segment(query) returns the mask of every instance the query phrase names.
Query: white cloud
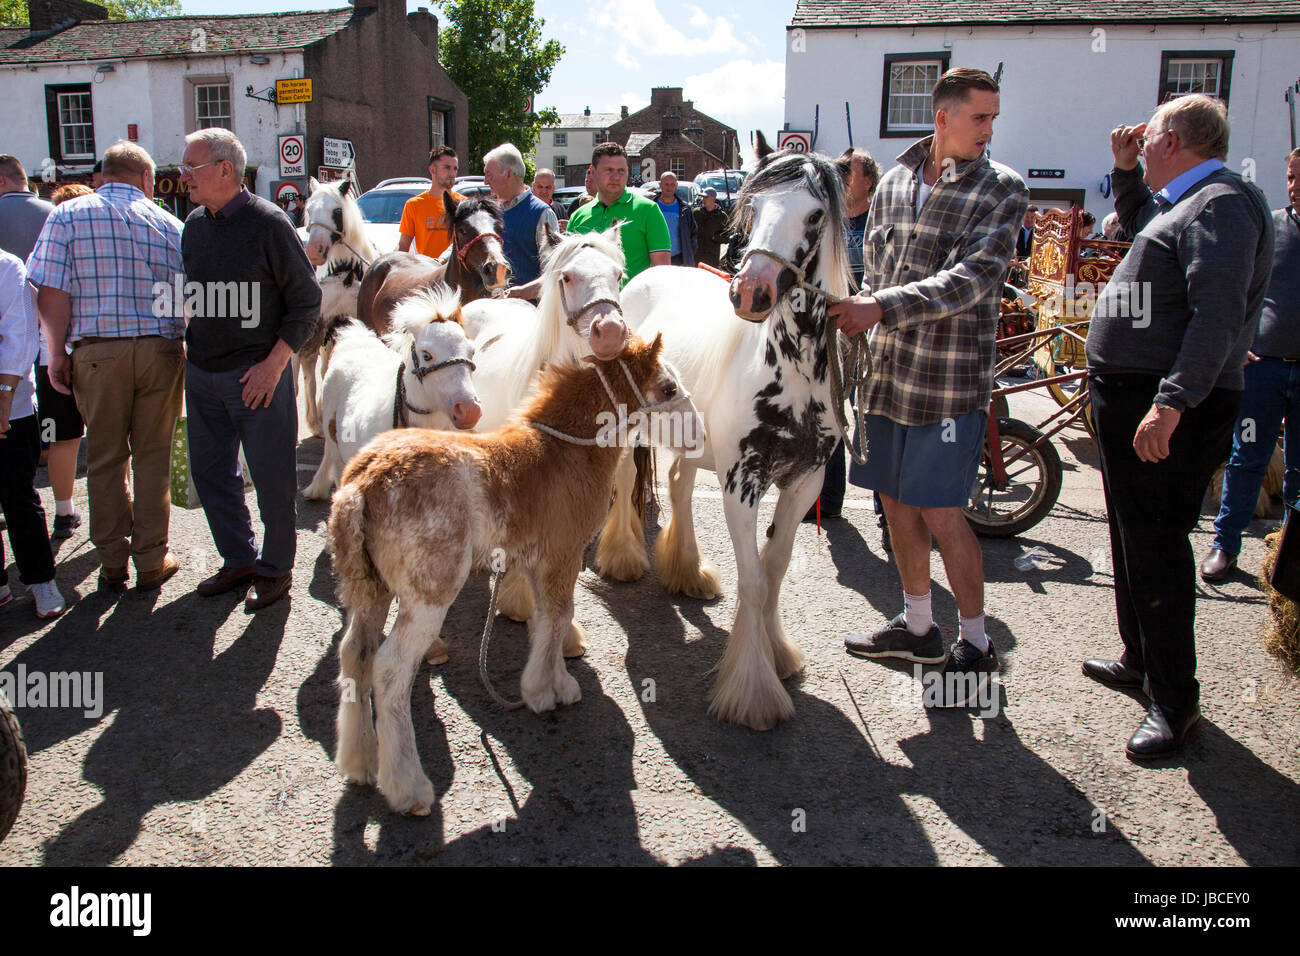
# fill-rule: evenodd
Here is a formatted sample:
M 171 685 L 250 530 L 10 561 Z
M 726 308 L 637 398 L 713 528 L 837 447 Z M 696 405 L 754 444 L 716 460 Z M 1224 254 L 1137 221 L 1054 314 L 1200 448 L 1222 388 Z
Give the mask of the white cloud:
M 687 77 L 684 82 L 684 98 L 693 100 L 698 109 L 737 130 L 743 155 L 752 160 L 753 153 L 749 145 L 751 130 L 761 129 L 774 144 L 774 134 L 782 127 L 784 120 L 785 67 L 783 63 L 773 60 L 757 62 L 737 58 L 707 73 Z
M 737 38 L 731 21 L 721 16 L 713 17 L 698 7 L 689 4 L 689 25 L 695 29 L 688 35 L 679 30 L 659 9 L 656 0 L 611 0 L 606 3 L 590 4 L 588 19 L 606 35 L 614 38 L 612 57 L 618 65 L 633 70 L 640 66 L 637 56 L 695 56 L 705 54 L 717 56 L 745 52 L 748 45 Z

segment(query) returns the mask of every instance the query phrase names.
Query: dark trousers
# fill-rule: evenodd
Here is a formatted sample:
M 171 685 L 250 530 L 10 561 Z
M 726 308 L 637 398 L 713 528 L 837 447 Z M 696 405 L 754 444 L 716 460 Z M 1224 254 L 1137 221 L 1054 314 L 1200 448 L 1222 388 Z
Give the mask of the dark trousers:
M 258 573 L 273 578 L 292 571 L 296 552 L 296 449 L 298 426 L 291 362 L 281 375 L 270 406 L 252 410 L 243 403 L 240 379 L 248 368 L 225 372 L 206 372 L 189 362 L 185 384 L 190 461 L 195 486 L 217 548 L 226 567 L 244 567 L 256 563 Z M 238 450 L 242 443 L 264 528 L 264 540 L 260 555 L 257 549 L 238 464 Z
M 826 465 L 822 489 L 820 495 L 821 509 L 824 514 L 841 514 L 846 490 L 847 475 L 846 460 L 846 449 L 842 439 L 836 445 Z
M 1215 388 L 1199 405 L 1183 413 L 1170 441 L 1170 455 L 1161 462 L 1141 462 L 1132 446 L 1137 427 L 1150 408 L 1161 378 L 1155 374 L 1090 374 L 1090 395 L 1096 426 L 1110 530 L 1118 628 L 1125 647 L 1123 662 L 1146 674 L 1151 700 L 1177 709 L 1199 705 L 1194 634 L 1195 598 L 1195 564 L 1189 536 L 1195 526 L 1210 477 L 1228 453 L 1242 393 Z
M 10 542 L 18 567 L 21 581 L 28 586 L 53 580 L 55 569 L 44 509 L 33 484 L 40 454 L 40 431 L 36 414 L 10 421 L 10 429 L 0 440 L 0 503 L 7 523 Z M 5 565 L 3 544 L 0 540 L 0 574 Z

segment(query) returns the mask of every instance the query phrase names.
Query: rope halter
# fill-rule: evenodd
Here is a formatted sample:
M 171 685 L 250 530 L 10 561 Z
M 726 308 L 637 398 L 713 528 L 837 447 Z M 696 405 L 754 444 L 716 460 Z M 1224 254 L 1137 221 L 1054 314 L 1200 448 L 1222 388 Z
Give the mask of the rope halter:
M 344 239 L 343 234 L 330 223 L 329 224 L 316 220 L 308 221 L 306 228 L 310 231 L 313 226 L 325 229 L 331 238 L 331 244 L 340 244 L 349 251 L 368 268 L 372 261 L 366 258 Z
M 633 378 L 625 362 L 620 358 L 618 363 L 638 403 L 637 413 L 643 415 L 648 424 L 649 415 L 657 411 L 674 411 L 691 406 L 691 395 L 682 385 L 678 376 L 666 370 L 678 393 L 671 398 L 656 402 L 648 402 Z M 585 446 L 611 447 L 617 444 L 617 436 L 611 435 L 608 428 L 589 438 L 573 436 L 540 422 L 528 421 L 528 425 L 541 432 L 571 444 Z M 611 405 L 616 412 L 620 404 L 602 368 L 598 364 L 593 365 Z
M 470 250 L 476 243 L 489 238 L 494 238 L 501 242 L 502 237 L 495 232 L 484 232 L 476 235 L 463 247 L 457 247 L 456 254 L 462 268 L 468 269 L 466 258 Z
M 406 411 L 421 415 L 433 414 L 432 409 L 425 409 L 412 405 L 407 397 L 405 385 L 405 374 L 408 370 L 406 363 L 398 366 L 396 377 L 393 418 L 393 428 L 406 427 L 409 423 Z M 421 365 L 413 342 L 410 355 L 411 363 L 409 370 L 422 385 L 427 376 L 445 368 L 462 364 L 467 366 L 471 372 L 476 370 L 475 362 L 465 357 L 454 357 L 432 365 Z
M 577 310 L 572 309 L 569 305 L 565 293 L 565 284 L 562 280 L 559 284 L 559 291 L 561 304 L 566 316 L 567 324 L 577 332 L 578 323 L 585 314 L 595 307 L 603 304 L 611 306 L 618 315 L 622 316 L 621 304 L 617 299 L 608 297 L 597 298 L 588 302 Z M 591 333 L 588 329 L 588 338 Z

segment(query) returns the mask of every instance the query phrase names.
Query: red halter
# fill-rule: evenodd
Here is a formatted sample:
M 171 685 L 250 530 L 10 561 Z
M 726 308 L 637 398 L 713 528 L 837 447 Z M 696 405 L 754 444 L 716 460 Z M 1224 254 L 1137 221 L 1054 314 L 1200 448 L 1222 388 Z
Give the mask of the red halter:
M 477 242 L 489 238 L 502 239 L 496 232 L 488 232 L 476 235 L 462 248 L 458 249 L 456 253 L 462 268 L 468 268 L 466 261 L 466 257 L 468 253 Z

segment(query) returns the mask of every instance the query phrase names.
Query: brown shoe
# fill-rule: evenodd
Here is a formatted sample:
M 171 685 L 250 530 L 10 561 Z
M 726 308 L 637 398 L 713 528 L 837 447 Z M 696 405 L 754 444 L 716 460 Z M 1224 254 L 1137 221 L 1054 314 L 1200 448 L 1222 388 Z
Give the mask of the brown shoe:
M 1237 557 L 1219 549 L 1211 549 L 1201 565 L 1200 570 L 1200 575 L 1205 582 L 1216 583 L 1226 581 L 1230 576 L 1237 563 Z
M 223 567 L 220 571 L 201 582 L 196 589 L 201 596 L 211 597 L 226 593 L 242 585 L 246 589 L 257 575 L 255 564 L 243 567 Z
M 292 582 L 292 572 L 276 577 L 258 575 L 253 583 L 252 591 L 245 601 L 245 611 L 252 614 L 269 606 L 289 592 Z
M 126 565 L 118 567 L 101 566 L 98 581 L 98 587 L 103 590 L 110 590 L 119 591 L 125 588 L 128 580 L 128 569 Z
M 141 573 L 137 570 L 136 581 L 136 590 L 149 590 L 158 588 L 179 570 L 180 566 L 179 562 L 171 552 L 167 552 L 161 566 L 155 570 Z

